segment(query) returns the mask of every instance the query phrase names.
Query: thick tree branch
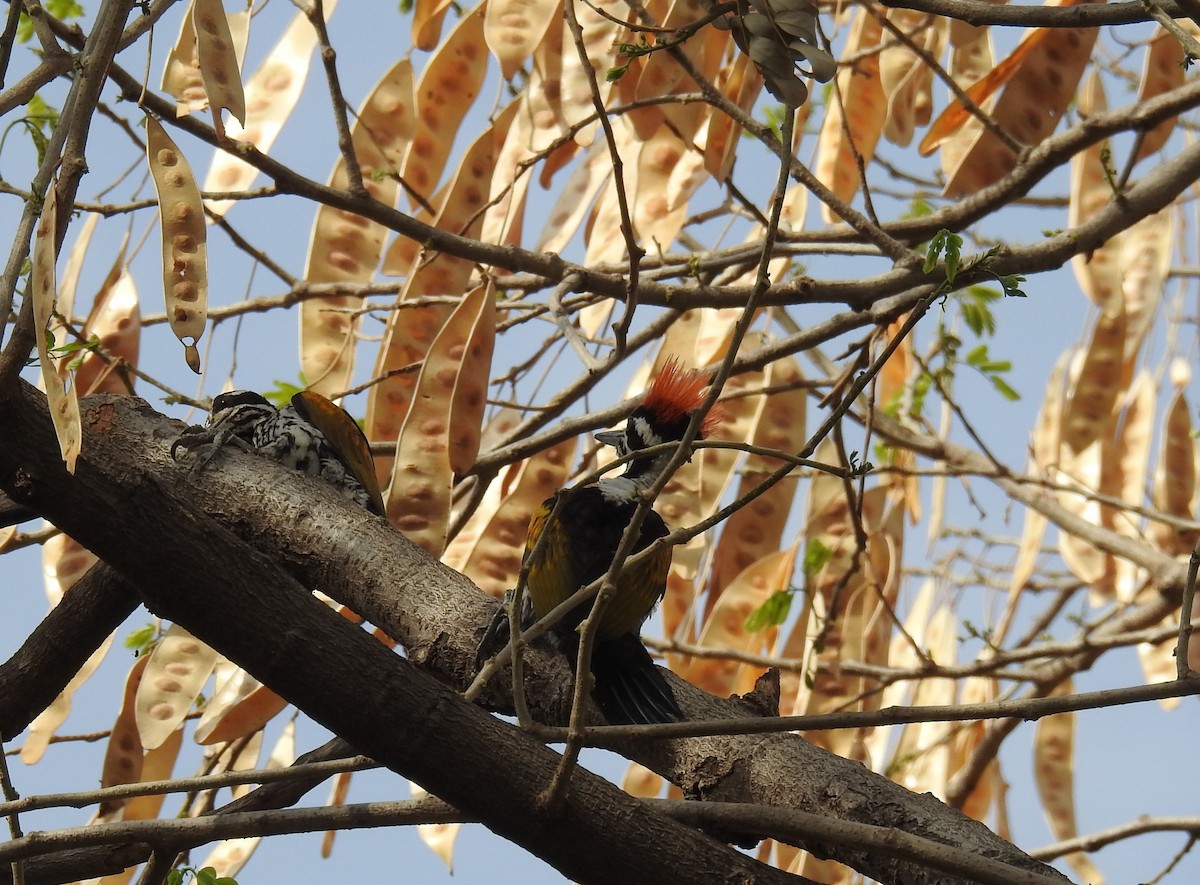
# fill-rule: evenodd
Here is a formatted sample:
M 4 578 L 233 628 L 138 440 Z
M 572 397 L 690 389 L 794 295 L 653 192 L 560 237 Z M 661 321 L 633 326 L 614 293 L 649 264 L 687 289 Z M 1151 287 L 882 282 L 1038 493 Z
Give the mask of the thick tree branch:
M 731 874 L 780 883 L 794 880 L 650 810 L 599 777 L 576 770 L 561 814 L 546 816 L 537 798 L 554 771 L 557 754 L 457 697 L 453 691 L 325 607 L 263 554 L 238 539 L 252 532 L 243 520 L 235 534 L 169 492 L 167 471 L 147 471 L 139 450 L 166 467 L 168 441 L 176 429 L 131 398 L 93 398 L 85 403 L 85 453 L 73 478 L 60 464 L 43 397 L 23 381 L 12 395 L 0 401 L 0 484 L 17 500 L 36 507 L 77 540 L 101 554 L 139 588 L 152 610 L 187 627 L 354 745 L 580 881 L 662 882 L 678 875 L 691 882 L 725 882 Z M 362 519 L 388 532 L 387 547 L 417 572 L 425 566 L 417 549 L 365 512 Z M 303 522 L 320 525 L 323 515 L 343 511 L 309 506 Z M 187 475 L 183 467 L 172 470 L 176 481 Z
M 13 740 L 43 710 L 49 705 L 102 642 L 131 614 L 140 602 L 138 594 L 120 575 L 102 562 L 91 568 L 63 597 L 9 660 L 0 665 L 0 740 Z
M 1062 6 L 1058 7 L 1018 4 L 999 6 L 983 0 L 879 0 L 882 6 L 894 9 L 908 9 L 942 16 L 977 26 L 987 25 L 1056 28 L 1075 28 L 1143 22 L 1151 19 L 1144 5 L 1139 1 L 1092 5 Z M 1161 4 L 1162 9 L 1175 18 L 1183 15 L 1177 4 L 1169 1 Z

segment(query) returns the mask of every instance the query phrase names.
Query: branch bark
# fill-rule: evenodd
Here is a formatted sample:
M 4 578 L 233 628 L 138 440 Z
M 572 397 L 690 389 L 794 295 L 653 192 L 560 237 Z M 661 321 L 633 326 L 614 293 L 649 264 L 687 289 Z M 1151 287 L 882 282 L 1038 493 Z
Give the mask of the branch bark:
M 230 657 L 351 744 L 539 856 L 576 881 L 662 882 L 676 877 L 695 882 L 727 882 L 730 876 L 764 882 L 791 882 L 795 879 L 647 808 L 606 781 L 585 771 L 576 771 L 562 812 L 549 817 L 537 800 L 556 767 L 558 754 L 457 697 L 451 689 L 334 613 L 260 551 L 241 541 L 247 525 L 235 533 L 171 493 L 169 474 L 146 471 L 137 449 L 163 457 L 176 427 L 129 398 L 92 398 L 87 405 L 85 455 L 73 479 L 59 462 L 43 397 L 25 382 L 0 404 L 0 482 L 15 499 L 36 508 L 123 573 L 141 592 L 150 610 L 183 626 Z M 410 561 L 417 549 L 393 533 L 391 545 Z
M 106 637 L 130 615 L 141 601 L 136 590 L 111 568 L 102 563 L 92 567 L 63 597 L 59 605 L 52 609 L 13 656 L 0 666 L 0 740 L 9 741 L 22 732 L 37 715 L 49 705 Z

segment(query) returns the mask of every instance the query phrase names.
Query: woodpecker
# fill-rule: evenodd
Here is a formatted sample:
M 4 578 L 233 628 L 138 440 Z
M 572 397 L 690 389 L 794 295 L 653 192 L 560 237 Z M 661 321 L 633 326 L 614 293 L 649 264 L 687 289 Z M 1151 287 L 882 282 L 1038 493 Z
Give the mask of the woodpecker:
M 668 450 L 629 461 L 622 475 L 554 493 L 534 514 L 526 537 L 527 584 L 530 609 L 522 620 L 542 617 L 581 588 L 606 575 L 644 493 L 656 482 L 673 453 Z M 590 666 L 594 680 L 592 696 L 609 722 L 616 724 L 646 724 L 679 720 L 683 717 L 672 691 L 640 640 L 640 627 L 664 595 L 672 553 L 666 546 L 618 576 L 615 589 L 601 613 Z M 702 374 L 685 371 L 671 358 L 651 384 L 641 404 L 631 414 L 624 430 L 597 433 L 597 441 L 614 447 L 621 458 L 682 437 L 701 402 L 707 381 Z M 579 640 L 578 626 L 594 606 L 589 599 L 557 623 L 556 632 L 574 667 Z M 632 551 L 635 555 L 669 533 L 659 513 L 647 511 Z M 503 608 L 481 643 L 481 658 L 507 639 L 507 621 Z M 699 436 L 710 434 L 720 417 L 711 409 L 701 423 Z
M 302 391 L 292 397 L 290 405 L 278 409 L 259 393 L 239 389 L 215 396 L 206 425 L 188 427 L 171 446 L 171 456 L 176 459 L 179 449 L 189 450 L 206 445 L 210 448 L 199 456 L 192 470 L 202 470 L 224 445 L 233 445 L 262 454 L 291 468 L 322 479 L 337 488 L 343 496 L 379 515 L 384 515 L 384 502 L 367 440 L 353 418 L 343 409 L 315 391 Z

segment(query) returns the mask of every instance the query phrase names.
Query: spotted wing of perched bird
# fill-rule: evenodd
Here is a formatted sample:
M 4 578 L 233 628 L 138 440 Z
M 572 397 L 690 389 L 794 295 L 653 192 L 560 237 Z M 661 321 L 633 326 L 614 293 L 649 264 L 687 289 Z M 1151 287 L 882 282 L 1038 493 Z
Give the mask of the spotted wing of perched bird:
M 581 588 L 606 575 L 644 492 L 653 486 L 673 454 L 670 450 L 630 460 L 623 474 L 580 487 L 560 491 L 543 503 L 530 522 L 524 554 L 529 565 L 528 590 L 533 615 L 541 618 Z M 640 627 L 664 595 L 672 553 L 666 545 L 646 559 L 621 572 L 596 629 L 591 668 L 594 681 L 592 696 L 610 723 L 643 724 L 680 720 L 682 715 L 673 693 L 640 640 Z M 597 434 L 597 441 L 614 446 L 620 456 L 633 455 L 660 444 L 680 440 L 704 397 L 705 376 L 683 370 L 675 360 L 669 360 L 651 384 L 641 404 L 631 414 L 624 430 Z M 574 665 L 579 638 L 578 627 L 594 605 L 589 599 L 560 621 L 555 629 Z M 639 528 L 633 554 L 639 553 L 669 533 L 665 522 L 651 509 Z M 491 649 L 507 630 L 498 620 L 483 641 Z M 710 433 L 720 418 L 710 411 L 700 427 L 700 436 Z
M 293 396 L 290 405 L 278 409 L 264 397 L 252 391 L 239 390 L 221 394 L 214 398 L 206 425 L 188 427 L 171 446 L 172 457 L 177 457 L 178 451 L 207 447 L 198 455 L 194 470 L 202 470 L 223 446 L 232 445 L 262 454 L 296 470 L 318 477 L 334 486 L 347 498 L 379 515 L 384 515 L 384 503 L 367 440 L 353 418 L 343 409 L 318 393 L 303 391 Z

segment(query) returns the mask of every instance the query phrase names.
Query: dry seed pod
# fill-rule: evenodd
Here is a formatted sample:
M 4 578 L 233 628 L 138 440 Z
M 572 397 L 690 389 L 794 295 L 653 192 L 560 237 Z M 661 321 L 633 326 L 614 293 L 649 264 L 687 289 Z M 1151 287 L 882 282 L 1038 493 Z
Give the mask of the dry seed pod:
M 195 869 L 213 868 L 215 877 L 236 877 L 261 842 L 262 836 L 249 837 L 228 839 L 218 843 L 202 861 L 195 865 Z M 284 768 L 295 762 L 295 720 L 288 720 L 264 767 L 267 770 Z M 235 787 L 234 794 L 235 798 L 240 798 Z
M 183 16 L 179 35 L 165 62 L 161 86 L 162 90 L 177 99 L 176 116 L 181 117 L 203 108 L 208 104 L 202 76 L 197 63 L 196 36 L 192 12 L 190 8 Z
M 962 805 L 964 813 L 976 820 L 985 821 L 993 802 L 998 799 L 1003 788 L 1001 783 L 999 763 L 993 763 Z M 982 721 L 974 721 L 960 728 L 950 743 L 950 770 L 954 772 L 961 770 L 987 736 L 986 724 Z M 981 677 L 968 677 L 957 702 L 964 704 L 988 703 L 997 699 L 998 691 L 996 681 Z
M 143 757 L 140 776 L 137 782 L 145 783 L 170 779 L 174 771 L 183 740 L 183 727 L 174 730 L 165 742 L 153 750 L 146 752 Z M 166 798 L 165 794 L 135 796 L 126 801 L 120 817 L 120 821 L 152 820 L 157 819 Z M 109 885 L 109 879 L 105 878 L 102 885 Z M 132 873 L 132 867 L 127 871 Z M 111 885 L 116 885 L 115 879 Z
M 1122 290 L 1125 313 L 1129 321 L 1125 343 L 1125 361 L 1128 366 L 1133 362 L 1152 324 L 1162 297 L 1164 285 L 1170 268 L 1175 240 L 1174 236 L 1175 218 L 1171 205 L 1142 218 L 1122 233 L 1118 263 L 1123 271 Z
M 620 26 L 617 22 L 620 16 L 631 14 L 620 0 L 596 0 L 588 4 L 576 4 L 577 19 L 582 32 L 582 43 L 586 52 L 587 62 L 595 75 L 597 93 L 602 104 L 606 104 L 614 84 L 605 77 L 605 71 L 617 66 L 617 36 Z M 568 51 L 562 54 L 560 111 L 563 123 L 572 124 L 594 113 L 592 86 L 578 52 Z M 577 132 L 574 137 L 577 144 L 585 147 L 593 143 L 600 123 L 592 123 Z M 569 47 L 573 41 L 566 21 L 562 23 L 564 44 Z
M 200 373 L 197 343 L 205 328 L 207 312 L 207 270 L 206 229 L 200 193 L 188 163 L 157 119 L 147 116 L 147 154 L 159 201 L 162 232 L 164 293 L 168 318 L 173 332 L 185 346 L 185 356 L 193 372 Z
M 243 127 L 246 119 L 246 104 L 234 42 L 224 8 L 221 0 L 195 0 L 192 16 L 197 43 L 198 64 L 213 117 L 215 131 L 220 139 L 225 133 L 221 112 L 226 109 Z
M 454 388 L 450 412 L 450 465 L 455 474 L 463 475 L 474 466 L 479 450 L 495 341 L 496 317 L 496 298 L 494 286 L 488 282 L 480 302 L 466 342 L 461 346 L 460 366 Z
M 950 773 L 951 737 L 954 732 L 950 723 L 940 722 L 914 723 L 904 726 L 892 757 L 892 779 L 913 791 L 931 793 L 944 798 Z M 955 613 L 952 604 L 937 604 L 913 639 L 932 661 L 939 663 L 953 662 L 955 658 Z M 922 679 L 914 687 L 910 706 L 936 706 L 953 704 L 956 681 L 948 679 Z
M 616 181 L 610 176 L 606 181 L 605 188 L 592 206 L 584 231 L 584 240 L 587 246 L 584 263 L 588 266 L 616 263 L 624 260 L 626 245 L 621 228 L 621 218 Z M 591 305 L 580 313 L 581 324 L 586 334 L 591 335 L 603 325 L 607 315 L 607 310 L 598 322 L 588 323 L 588 316 L 598 305 Z M 636 165 L 631 166 L 623 159 L 625 163 L 627 189 L 634 184 L 630 179 L 636 177 Z M 622 142 L 618 135 L 618 146 Z
M 709 107 L 700 103 L 688 103 L 680 105 L 656 105 L 632 111 L 630 116 L 640 140 L 649 140 L 664 122 L 680 138 L 690 144 L 709 114 Z M 635 100 L 651 99 L 669 94 L 689 91 L 694 83 L 685 73 L 682 65 L 669 54 L 658 52 L 644 58 L 633 96 Z M 702 37 L 686 40 L 677 50 L 711 82 L 716 76 L 721 62 L 732 34 L 718 26 L 705 29 Z M 677 30 L 702 18 L 706 11 L 698 0 L 673 0 L 659 20 L 664 29 Z
M 1040 719 L 1035 729 L 1035 780 L 1052 833 L 1059 840 L 1073 839 L 1077 834 L 1074 791 L 1075 766 L 1074 762 L 1075 712 L 1066 712 Z M 1075 852 L 1066 855 L 1065 859 L 1073 868 L 1081 880 L 1102 885 L 1104 879 L 1085 853 Z M 1069 696 L 1073 690 L 1071 680 L 1065 680 L 1051 692 L 1051 696 Z
M 150 750 L 163 743 L 185 717 L 216 664 L 217 653 L 177 624 L 172 626 L 150 654 L 147 668 L 137 691 L 136 713 L 138 728 L 143 746 Z
M 195 732 L 195 741 L 205 746 L 239 739 L 259 731 L 288 705 L 286 701 L 238 667 L 218 688 L 204 710 Z
M 731 174 L 741 131 L 730 116 L 714 111 L 709 118 L 704 138 L 705 166 L 714 179 L 723 183 Z M 739 54 L 732 64 L 724 68 L 719 74 L 716 85 L 722 93 L 744 111 L 748 112 L 756 100 L 764 84 L 762 75 L 745 54 Z
M 1098 142 L 1072 156 L 1068 219 L 1068 227 L 1075 228 L 1091 219 L 1115 199 L 1114 184 L 1107 175 L 1102 156 L 1108 143 Z M 1088 253 L 1073 256 L 1071 260 L 1072 269 L 1081 288 L 1095 304 L 1106 310 L 1115 310 L 1121 297 L 1122 273 L 1120 258 L 1122 233 Z M 1108 110 L 1102 81 L 1098 71 L 1093 71 L 1084 82 L 1078 97 L 1079 113 L 1085 117 Z
M 970 67 L 955 79 L 963 87 L 968 98 L 982 108 L 987 109 L 996 93 L 1014 77 L 1028 55 L 1041 45 L 1047 34 L 1044 28 L 1028 34 L 1010 54 L 994 66 L 990 64 L 991 56 L 990 45 L 987 52 L 981 50 L 975 58 L 962 60 Z M 977 120 L 959 100 L 955 99 L 934 120 L 919 144 L 918 151 L 922 156 L 929 156 L 947 140 L 968 127 L 973 127 L 976 137 L 983 131 Z M 957 159 L 961 159 L 966 152 L 964 148 L 958 152 Z M 981 67 L 987 67 L 986 73 L 980 74 Z M 943 163 L 943 168 L 949 173 L 950 167 Z
M 916 53 L 906 45 L 898 44 L 886 47 L 880 54 L 880 76 L 882 88 L 887 98 L 887 120 L 884 130 L 885 137 L 895 144 L 906 147 L 911 141 L 915 126 L 929 124 L 932 108 L 932 71 Z M 940 18 L 928 22 L 926 14 L 909 10 L 889 10 L 887 19 L 913 37 L 914 43 L 935 58 L 940 58 L 944 51 L 948 28 L 946 19 Z
M 362 185 L 373 198 L 386 205 L 394 204 L 398 187 L 394 174 L 414 129 L 412 66 L 408 59 L 397 62 L 376 85 L 361 106 L 350 135 L 362 176 Z M 312 390 L 330 397 L 349 386 L 354 364 L 357 325 L 353 312 L 362 305 L 362 297 L 338 293 L 315 299 L 305 299 L 300 308 L 300 367 Z M 315 283 L 366 282 L 377 267 L 387 233 L 383 226 L 343 209 L 320 205 L 314 221 L 304 279 Z M 349 183 L 344 160 L 338 158 L 329 185 L 341 188 Z
M 1062 28 L 1034 32 L 1028 42 L 1038 41 L 1011 73 L 1011 78 L 996 103 L 991 115 L 997 124 L 1021 144 L 1034 146 L 1051 134 L 1074 96 L 1081 77 L 1090 60 L 1098 29 Z M 945 193 L 950 196 L 971 194 L 996 181 L 1011 171 L 1017 161 L 1016 154 L 990 130 L 983 130 L 974 145 L 965 154 L 947 183 Z M 1063 0 L 1058 5 L 1077 5 L 1095 0 Z
M 611 173 L 611 163 L 606 146 L 602 141 L 594 141 L 571 174 L 545 224 L 536 246 L 537 251 L 556 252 L 563 250 L 574 236 L 592 204 L 594 197 Z
M 35 235 L 32 264 L 31 287 L 39 360 L 51 415 L 67 471 L 73 474 L 81 446 L 81 423 L 77 393 L 74 384 L 68 389 L 65 378 L 59 371 L 47 347 L 45 332 L 55 311 L 57 294 L 55 233 L 57 226 L 57 210 L 56 187 L 52 184 L 47 194 Z
M 861 181 L 855 156 L 856 151 L 864 164 L 870 164 L 887 118 L 887 101 L 880 78 L 878 54 L 866 53 L 855 65 L 846 67 L 837 74 L 837 92 L 841 100 L 830 100 L 818 138 L 818 157 L 815 171 L 817 178 L 842 200 L 849 201 L 860 187 Z M 857 54 L 882 43 L 882 26 L 864 10 L 860 9 L 845 50 L 846 54 Z M 829 207 L 822 205 L 822 216 L 827 224 L 837 221 Z
M 480 285 L 465 294 L 431 344 L 418 377 L 412 403 L 399 434 L 391 481 L 385 494 L 388 519 L 412 541 L 434 556 L 440 556 L 446 547 L 453 474 L 451 453 L 454 392 L 457 387 L 464 360 L 474 348 L 475 337 L 481 316 L 492 315 L 487 309 L 494 299 L 491 285 Z
M 640 241 L 647 245 L 657 242 L 663 249 L 671 245 L 686 219 L 686 202 L 677 207 L 671 207 L 668 195 L 668 184 L 673 171 L 689 160 L 698 156 L 688 151 L 688 146 L 668 128 L 663 127 L 641 145 L 638 156 L 637 188 L 632 207 L 634 228 Z
M 374 371 L 385 380 L 373 386 L 369 392 L 365 428 L 369 440 L 395 439 L 405 418 L 416 382 L 416 371 L 402 371 L 407 367 L 419 364 L 452 309 L 451 304 L 408 305 L 391 313 Z M 513 102 L 467 150 L 449 187 L 434 223 L 437 228 L 470 237 L 477 237 L 482 223 L 481 210 L 484 204 L 498 144 L 506 135 L 517 106 Z M 409 277 L 401 297 L 401 302 L 413 302 L 425 296 L 456 297 L 465 290 L 474 267 L 473 262 L 441 252 L 425 258 Z M 384 481 L 391 473 L 391 457 L 384 456 L 375 459 L 377 473 Z
M 1142 368 L 1134 378 L 1124 398 L 1123 414 L 1117 427 L 1110 459 L 1103 467 L 1100 491 L 1117 499 L 1130 502 L 1143 500 L 1147 486 L 1150 449 L 1154 433 L 1157 402 L 1157 386 L 1149 371 Z M 1117 599 L 1129 603 L 1146 580 L 1145 571 L 1123 557 L 1114 557 L 1114 587 Z M 1102 527 L 1133 539 L 1142 539 L 1145 531 L 1142 520 L 1120 507 L 1104 506 L 1101 511 Z
M 1185 54 L 1182 43 L 1173 35 L 1159 26 L 1146 52 L 1145 63 L 1138 89 L 1138 104 L 1174 89 L 1183 84 L 1185 77 Z M 1135 162 L 1161 149 L 1173 132 L 1177 117 L 1169 117 L 1145 133 L 1135 156 Z
M 353 772 L 341 772 L 334 776 L 330 798 L 325 805 L 330 808 L 341 807 L 345 805 Z M 324 834 L 321 847 L 321 855 L 323 859 L 328 859 L 331 855 L 336 834 L 336 830 L 327 830 Z
M 41 758 L 55 732 L 65 721 L 71 709 L 73 695 L 103 662 L 115 634 L 110 634 L 51 704 L 36 717 L 30 726 L 21 752 L 21 760 L 26 764 L 34 764 Z M 96 561 L 95 555 L 67 536 L 62 534 L 49 538 L 43 546 L 42 567 L 45 592 L 51 607 L 57 606 L 69 588 L 90 569 Z
M 58 297 L 58 312 L 65 317 L 72 315 L 78 283 L 85 257 L 100 217 L 100 213 L 88 213 L 79 231 L 74 244 L 69 252 L 62 276 L 59 280 Z M 119 253 L 124 256 L 124 246 Z
M 122 706 L 110 732 L 103 761 L 100 785 L 105 787 L 136 782 L 141 779 L 144 755 L 136 724 L 135 707 L 136 695 L 149 659 L 144 655 L 136 659 L 126 678 Z M 126 800 L 116 799 L 100 803 L 99 816 L 110 818 L 126 804 Z
M 430 51 L 437 47 L 444 19 L 451 6 L 450 0 L 415 0 L 413 10 L 411 32 L 412 46 L 422 51 Z
M 1190 409 L 1183 386 L 1178 386 L 1166 410 L 1161 437 L 1161 449 L 1153 478 L 1152 499 L 1155 508 L 1169 515 L 1189 519 L 1194 519 L 1193 501 L 1197 485 L 1197 449 L 1192 427 Z M 1159 522 L 1150 522 L 1146 529 L 1146 538 L 1158 549 L 1172 555 L 1187 554 L 1193 547 L 1197 538 L 1194 533 L 1180 530 Z M 1174 676 L 1174 664 L 1172 660 L 1169 673 Z
M 786 524 L 800 479 L 794 472 L 731 516 L 726 522 L 715 550 L 709 578 L 709 594 L 718 594 L 755 561 L 780 548 Z M 756 445 L 784 452 L 800 451 L 805 441 L 807 392 L 802 386 L 791 390 L 783 389 L 764 397 L 765 403 L 754 421 L 749 439 Z M 749 455 L 742 466 L 737 493 L 739 497 L 748 493 L 784 462 L 756 455 Z M 784 387 L 801 376 L 799 365 L 794 357 L 768 365 L 763 385 Z
M 788 548 L 770 553 L 750 565 L 731 581 L 707 615 L 697 644 L 711 649 L 729 649 L 745 653 L 758 653 L 770 648 L 776 637 L 777 627 L 749 633 L 745 628 L 747 617 L 765 603 L 774 592 L 787 590 L 794 570 L 798 546 L 794 544 Z M 746 689 L 735 681 L 744 667 L 734 657 L 697 658 L 693 658 L 683 674 L 688 681 L 718 696 Z
M 183 16 L 179 35 L 165 62 L 161 84 L 162 91 L 176 98 L 176 117 L 183 117 L 195 111 L 205 110 L 209 103 L 198 56 L 197 37 L 193 19 L 193 11 L 189 8 Z M 249 34 L 251 12 L 247 9 L 234 13 L 224 13 L 231 34 L 236 61 L 239 68 L 244 60 Z
M 532 175 L 520 174 L 520 170 L 533 160 L 536 152 L 534 147 L 535 139 L 557 134 L 557 127 L 552 114 L 548 127 L 539 132 L 535 125 L 535 116 L 531 111 L 528 91 L 517 103 L 517 108 L 502 145 L 497 146 L 496 162 L 490 170 L 489 195 L 488 205 L 485 210 L 479 237 L 484 243 L 520 245 L 527 194 Z
M 417 86 L 417 131 L 409 147 L 401 177 L 418 193 L 427 197 L 436 189 L 457 133 L 468 110 L 479 93 L 487 68 L 488 55 L 483 40 L 484 24 L 483 9 L 479 7 L 466 14 L 430 58 Z
M 65 722 L 70 712 L 74 695 L 99 667 L 110 648 L 115 634 L 110 634 L 79 670 L 50 705 L 37 716 L 28 728 L 20 755 L 21 761 L 27 765 L 36 764 L 41 758 L 58 728 Z
M 422 841 L 446 864 L 448 869 L 452 871 L 453 849 L 461 824 L 453 823 L 449 824 L 422 824 L 418 826 L 418 832 Z M 410 782 L 410 792 L 414 800 L 422 800 L 429 797 L 429 793 L 415 783 Z
M 635 797 L 650 799 L 656 798 L 661 794 L 665 779 L 636 762 L 631 762 L 622 780 L 621 787 L 624 791 Z
M 254 146 L 262 153 L 267 153 L 297 104 L 307 79 L 313 50 L 317 44 L 316 33 L 304 12 L 300 10 L 294 17 L 266 58 L 245 85 L 247 119 L 244 127 L 231 123 L 227 131 L 230 136 Z M 219 150 L 215 155 L 206 175 L 203 190 L 207 191 L 237 191 L 247 189 L 258 175 L 258 170 L 233 153 Z M 233 200 L 210 201 L 209 210 L 222 216 L 233 204 Z M 333 13 L 337 0 L 323 0 L 323 12 L 327 21 Z
M 111 362 L 91 351 L 84 355 L 76 372 L 76 385 L 83 396 L 95 393 L 127 394 L 132 392 L 133 375 L 114 371 L 122 363 L 137 367 L 140 349 L 141 318 L 137 290 L 127 265 L 123 264 L 116 274 L 111 274 L 96 298 L 84 328 L 84 335 L 97 337 L 105 352 L 113 358 Z
M 938 661 L 924 640 L 934 612 L 940 605 L 937 583 L 931 578 L 925 578 L 912 601 L 901 626 L 892 636 L 888 653 L 888 666 L 896 669 L 920 667 L 927 659 L 921 652 Z M 903 758 L 893 734 L 894 730 L 901 733 L 900 742 L 906 742 L 905 729 L 894 725 L 882 725 L 871 732 L 864 740 L 873 770 L 878 772 L 893 771 L 899 775 L 911 760 Z M 920 693 L 924 680 L 897 681 L 883 688 L 881 694 L 881 707 L 913 706 L 915 697 Z
M 494 0 L 488 4 L 484 28 L 484 38 L 488 47 L 500 63 L 502 73 L 506 80 L 512 79 L 539 43 L 550 26 L 559 27 L 560 17 L 554 14 L 559 0 Z
M 1098 317 L 1092 339 L 1063 416 L 1062 441 L 1074 453 L 1082 452 L 1097 439 L 1107 423 L 1119 397 L 1128 383 L 1122 376 L 1122 362 L 1126 337 L 1127 324 L 1125 312 L 1103 313 Z

